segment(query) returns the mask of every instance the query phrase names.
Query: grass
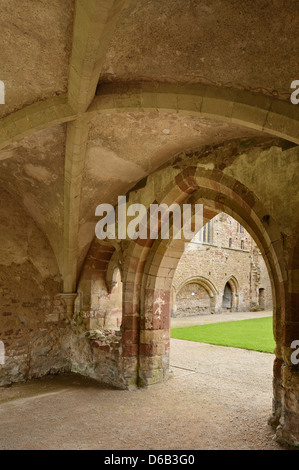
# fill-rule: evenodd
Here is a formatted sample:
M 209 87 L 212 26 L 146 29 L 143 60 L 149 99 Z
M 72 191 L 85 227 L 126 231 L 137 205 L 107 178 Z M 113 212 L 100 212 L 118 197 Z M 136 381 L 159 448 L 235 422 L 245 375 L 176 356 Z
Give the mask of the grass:
M 270 317 L 253 319 L 233 321 L 185 327 L 171 329 L 171 337 L 173 338 L 224 346 L 246 349 L 269 353 L 274 353 L 275 343 L 273 335 L 273 319 Z

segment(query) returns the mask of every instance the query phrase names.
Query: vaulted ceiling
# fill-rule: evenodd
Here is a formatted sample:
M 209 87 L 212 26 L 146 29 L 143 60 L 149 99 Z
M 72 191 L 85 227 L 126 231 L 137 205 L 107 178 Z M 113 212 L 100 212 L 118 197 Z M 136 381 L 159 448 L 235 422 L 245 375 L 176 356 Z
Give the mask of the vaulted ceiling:
M 299 145 L 299 108 L 290 104 L 290 83 L 298 78 L 299 18 L 297 0 L 240 2 L 236 0 L 110 0 L 2 0 L 0 6 L 0 78 L 5 84 L 5 105 L 0 105 L 0 183 L 34 220 L 51 244 L 63 276 L 65 292 L 75 292 L 78 273 L 78 260 L 86 251 L 94 236 L 95 207 L 102 202 L 115 203 L 118 195 L 124 194 L 139 181 L 179 152 L 236 138 L 274 135 Z

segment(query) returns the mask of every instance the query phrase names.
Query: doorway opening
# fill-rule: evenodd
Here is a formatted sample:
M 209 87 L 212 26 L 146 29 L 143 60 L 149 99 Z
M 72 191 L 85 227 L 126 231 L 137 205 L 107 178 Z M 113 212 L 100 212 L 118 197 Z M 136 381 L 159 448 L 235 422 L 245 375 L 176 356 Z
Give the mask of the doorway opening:
M 263 288 L 259 288 L 259 301 L 258 299 L 259 308 L 260 310 L 264 310 L 265 308 L 265 289 Z
M 222 306 L 223 306 L 224 309 L 228 309 L 231 310 L 232 308 L 232 298 L 233 294 L 229 282 L 227 282 L 224 289 Z

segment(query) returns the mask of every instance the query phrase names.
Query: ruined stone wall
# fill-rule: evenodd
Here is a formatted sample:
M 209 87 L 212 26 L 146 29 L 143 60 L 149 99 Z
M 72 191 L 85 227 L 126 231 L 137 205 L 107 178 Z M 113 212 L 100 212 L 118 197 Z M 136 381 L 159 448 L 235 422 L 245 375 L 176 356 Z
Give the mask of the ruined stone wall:
M 0 365 L 0 386 L 54 373 L 73 371 L 115 385 L 121 386 L 121 336 L 106 328 L 119 328 L 121 320 L 122 285 L 119 277 L 109 294 L 105 280 L 105 271 L 112 251 L 107 250 L 102 253 L 100 261 L 94 260 L 91 253 L 90 263 L 86 263 L 85 270 L 78 290 L 79 294 L 75 302 L 75 314 L 68 314 L 65 296 L 61 294 L 63 286 L 56 260 L 48 241 L 33 221 L 9 193 L 1 191 L 0 198 L 0 337 L 5 349 L 5 363 Z M 96 328 L 100 331 L 92 335 L 89 331 Z M 104 270 L 98 269 L 100 265 Z
M 199 285 L 194 283 L 190 283 L 183 288 L 179 293 L 176 298 L 176 316 L 190 316 L 203 313 L 211 313 L 211 300 L 205 288 Z
M 223 312 L 222 299 L 226 282 L 232 277 L 236 280 L 237 288 L 235 305 L 237 311 L 244 311 L 268 309 L 272 309 L 272 297 L 270 281 L 263 258 L 249 234 L 238 222 L 228 215 L 221 213 L 210 222 L 210 243 L 202 243 L 203 233 L 197 234 L 191 243 L 187 245 L 185 251 L 178 264 L 173 281 L 174 292 L 178 292 L 176 299 L 176 304 L 172 309 L 173 316 L 180 316 L 188 314 L 193 315 L 200 313 L 219 313 Z M 209 309 L 205 302 L 200 310 L 200 303 L 195 307 L 196 299 L 192 292 L 183 287 L 184 293 L 184 304 L 180 299 L 182 295 L 181 288 L 188 279 L 193 277 L 202 277 L 211 282 L 217 291 L 214 310 L 212 302 Z M 263 305 L 259 305 L 260 289 L 263 289 Z M 241 249 L 241 241 L 243 241 L 243 249 Z
M 211 235 L 212 237 L 211 244 L 215 245 L 219 247 L 228 248 L 239 250 L 242 249 L 241 244 L 243 240 L 243 250 L 250 251 L 252 247 L 253 240 L 248 233 L 236 220 L 224 213 L 223 212 L 210 221 L 211 228 Z M 231 246 L 230 243 L 230 239 L 231 241 Z
M 271 285 L 266 266 L 262 257 L 257 247 L 253 245 L 251 260 L 251 310 L 256 310 L 256 311 L 265 309 L 266 310 L 272 308 L 272 298 Z
M 95 240 L 88 253 L 85 261 L 84 268 L 81 273 L 78 289 L 78 296 L 75 302 L 75 313 L 71 321 L 71 333 L 64 341 L 72 371 L 121 388 L 128 388 L 130 381 L 126 380 L 126 373 L 132 373 L 134 383 L 136 386 L 137 364 L 136 358 L 122 358 L 122 335 L 126 340 L 125 333 L 121 330 L 122 314 L 122 285 L 120 271 L 117 272 L 111 283 L 107 282 L 107 272 L 114 250 L 112 246 L 102 245 Z
M 94 321 L 92 326 L 100 328 L 105 328 L 120 329 L 122 318 L 122 284 L 120 274 L 120 272 L 118 271 L 115 283 L 112 287 L 110 294 L 107 290 L 107 288 L 100 280 L 93 282 L 91 293 L 91 310 Z
M 62 285 L 55 258 L 49 246 L 48 242 L 33 222 L 7 192 L 1 190 L 0 199 L 0 340 L 4 343 L 5 351 L 5 363 L 0 366 L 0 385 L 6 384 L 69 369 L 63 345 L 63 339 L 67 326 L 65 319 L 65 306 L 59 295 Z

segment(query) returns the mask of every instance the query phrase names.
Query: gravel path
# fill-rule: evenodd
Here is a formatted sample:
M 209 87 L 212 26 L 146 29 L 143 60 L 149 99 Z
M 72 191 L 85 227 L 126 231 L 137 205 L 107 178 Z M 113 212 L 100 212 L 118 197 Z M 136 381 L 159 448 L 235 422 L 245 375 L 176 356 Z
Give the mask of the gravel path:
M 273 355 L 251 351 L 172 339 L 171 344 L 171 378 L 166 383 L 134 391 L 119 391 L 75 375 L 45 378 L 0 389 L 0 449 L 90 449 L 123 450 L 143 449 L 149 450 L 238 449 L 270 449 L 283 450 L 284 448 L 273 440 L 273 431 L 266 423 L 271 411 Z

